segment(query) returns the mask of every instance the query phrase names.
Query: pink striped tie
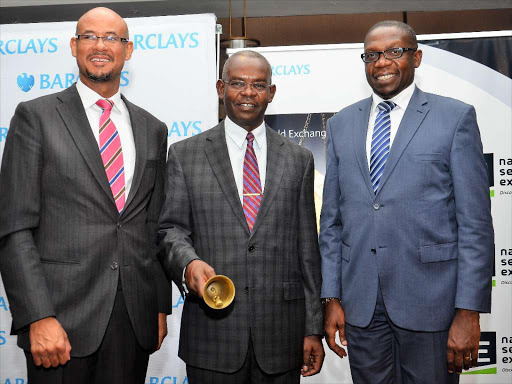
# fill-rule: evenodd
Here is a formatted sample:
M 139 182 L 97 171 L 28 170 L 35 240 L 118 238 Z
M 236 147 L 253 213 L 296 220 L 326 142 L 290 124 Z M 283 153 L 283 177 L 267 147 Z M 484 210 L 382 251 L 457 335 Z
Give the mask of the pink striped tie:
M 254 135 L 251 133 L 247 133 L 247 147 L 244 160 L 243 173 L 243 209 L 250 231 L 252 231 L 262 199 L 262 190 L 257 159 L 253 147 Z
M 125 205 L 125 183 L 124 162 L 120 138 L 117 130 L 113 122 L 110 118 L 112 108 L 114 104 L 111 100 L 105 99 L 99 99 L 96 104 L 104 110 L 100 117 L 99 140 L 100 152 L 106 173 L 118 211 L 121 215 Z

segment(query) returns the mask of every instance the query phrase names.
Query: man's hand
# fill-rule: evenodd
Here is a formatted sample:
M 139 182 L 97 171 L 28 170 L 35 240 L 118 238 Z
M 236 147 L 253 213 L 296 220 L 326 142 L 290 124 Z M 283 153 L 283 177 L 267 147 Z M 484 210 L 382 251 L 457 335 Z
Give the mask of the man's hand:
M 187 266 L 185 272 L 185 281 L 189 291 L 195 294 L 201 298 L 204 297 L 202 293 L 205 282 L 211 277 L 215 275 L 214 269 L 209 265 L 203 261 L 197 259 L 190 262 Z
M 338 330 L 341 344 L 346 347 L 347 343 L 345 335 L 345 315 L 339 300 L 333 299 L 326 305 L 325 309 L 324 328 L 326 337 L 326 341 L 330 349 L 334 352 L 341 358 L 347 356 L 346 350 L 336 343 L 335 339 L 336 333 Z
M 447 355 L 448 371 L 451 373 L 455 372 L 459 375 L 462 371 L 462 367 L 466 370 L 477 365 L 480 334 L 479 313 L 475 311 L 461 309 L 457 309 L 456 313 L 450 328 L 447 345 Z
M 303 356 L 303 366 L 301 372 L 303 377 L 311 376 L 319 373 L 322 367 L 325 355 L 321 337 L 316 335 L 312 335 L 304 337 Z
M 30 324 L 30 335 L 31 351 L 35 365 L 38 366 L 43 365 L 44 368 L 55 367 L 66 364 L 70 359 L 71 346 L 66 333 L 59 322 L 54 317 L 48 317 Z
M 159 313 L 158 316 L 158 345 L 156 349 L 156 351 L 160 349 L 164 340 L 168 333 L 167 320 L 167 314 L 165 313 Z

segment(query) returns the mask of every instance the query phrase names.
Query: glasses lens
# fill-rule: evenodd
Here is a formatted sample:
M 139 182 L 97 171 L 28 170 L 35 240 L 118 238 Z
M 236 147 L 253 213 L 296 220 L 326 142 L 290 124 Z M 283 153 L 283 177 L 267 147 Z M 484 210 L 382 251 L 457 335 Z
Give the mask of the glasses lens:
M 370 52 L 363 54 L 363 61 L 368 63 L 370 62 L 374 62 L 378 60 L 379 54 L 380 53 L 374 52 Z
M 402 48 L 392 48 L 385 51 L 384 52 L 385 57 L 389 59 L 396 59 L 401 57 L 403 52 Z

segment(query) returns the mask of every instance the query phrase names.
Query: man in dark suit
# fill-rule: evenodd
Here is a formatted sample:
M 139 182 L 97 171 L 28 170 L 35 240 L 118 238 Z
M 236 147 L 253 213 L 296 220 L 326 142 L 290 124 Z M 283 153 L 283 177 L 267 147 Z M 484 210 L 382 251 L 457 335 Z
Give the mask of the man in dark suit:
M 159 348 L 167 332 L 166 316 L 171 310 L 170 287 L 156 258 L 156 226 L 164 196 L 165 182 L 166 126 L 144 110 L 132 104 L 119 93 L 120 76 L 125 60 L 130 59 L 133 49 L 124 19 L 107 8 L 96 8 L 83 15 L 77 23 L 77 36 L 71 39 L 71 51 L 77 62 L 80 76 L 77 84 L 62 92 L 19 104 L 11 123 L 5 147 L 0 179 L 0 268 L 13 317 L 12 330 L 18 334 L 18 345 L 26 351 L 29 383 L 143 383 L 150 353 Z
M 280 136 L 264 123 L 264 114 L 276 91 L 275 85 L 271 85 L 271 68 L 267 60 L 256 52 L 244 51 L 231 56 L 225 64 L 222 77 L 217 83 L 217 91 L 226 108 L 227 118 L 209 131 L 171 146 L 168 158 L 168 192 L 160 220 L 161 246 L 160 260 L 169 279 L 190 292 L 185 301 L 181 325 L 179 355 L 186 363 L 189 383 L 294 383 L 300 381 L 301 365 L 304 377 L 320 371 L 324 355 L 321 339 L 322 329 L 322 310 L 320 304 L 320 261 L 313 199 L 314 165 L 312 153 Z M 201 300 L 203 284 L 216 273 L 231 277 L 236 288 L 236 297 L 230 306 L 222 310 L 212 310 Z
M 327 165 L 321 219 L 320 242 L 322 257 L 322 295 L 326 303 L 325 324 L 327 344 L 342 358 L 346 351 L 334 342 L 338 330 L 342 344 L 347 345 L 354 383 L 456 383 L 461 371 L 477 365 L 480 330 L 479 313 L 490 312 L 493 259 L 493 232 L 486 165 L 474 108 L 457 100 L 423 92 L 414 85 L 414 74 L 422 59 L 414 31 L 404 23 L 391 21 L 378 23 L 366 34 L 363 56 L 367 80 L 374 92 L 371 97 L 347 107 L 329 120 L 327 131 Z

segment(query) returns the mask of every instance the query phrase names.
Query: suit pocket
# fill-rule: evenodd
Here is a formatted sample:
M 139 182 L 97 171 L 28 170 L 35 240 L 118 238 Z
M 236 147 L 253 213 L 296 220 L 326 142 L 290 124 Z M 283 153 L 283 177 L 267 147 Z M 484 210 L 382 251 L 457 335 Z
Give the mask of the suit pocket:
M 146 167 L 149 168 L 153 168 L 158 167 L 158 159 L 148 159 L 146 162 Z
M 420 258 L 422 263 L 426 263 L 439 262 L 453 260 L 458 258 L 458 242 L 453 242 L 451 243 L 447 243 L 420 247 Z
M 342 259 L 348 262 L 349 260 L 350 262 L 350 246 L 349 246 L 342 242 L 341 245 L 341 255 Z
M 80 265 L 80 262 L 78 261 L 66 260 L 53 260 L 45 259 L 41 258 L 40 261 L 44 264 L 49 264 L 68 265 Z
M 417 161 L 441 161 L 444 154 L 440 153 L 416 153 L 412 155 L 412 158 Z
M 302 283 L 298 282 L 284 282 L 283 285 L 284 300 L 293 300 L 302 299 L 305 297 L 304 290 Z

